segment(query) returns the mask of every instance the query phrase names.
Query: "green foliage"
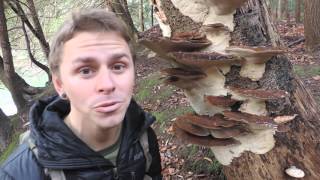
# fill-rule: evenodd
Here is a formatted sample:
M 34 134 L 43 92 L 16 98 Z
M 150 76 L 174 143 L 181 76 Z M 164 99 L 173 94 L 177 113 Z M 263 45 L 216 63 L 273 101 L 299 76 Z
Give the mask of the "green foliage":
M 320 75 L 320 65 L 294 65 L 294 72 L 299 76 L 303 78 L 310 77 L 318 75 Z
M 19 137 L 20 133 L 15 133 L 12 138 L 12 140 L 8 147 L 6 149 L 0 157 L 0 164 L 4 162 L 15 149 L 19 143 Z
M 142 102 L 146 101 L 146 100 L 150 101 L 154 101 L 153 97 L 156 97 L 152 95 L 152 88 L 158 84 L 159 84 L 159 79 L 157 74 L 153 74 L 143 79 L 138 82 L 137 92 L 134 97 L 137 101 L 141 103 Z
M 214 155 L 210 149 L 197 146 L 198 145 L 191 145 L 185 147 L 181 150 L 181 154 L 182 158 L 186 160 L 186 162 L 184 168 L 188 171 L 190 171 L 196 174 L 212 174 L 216 176 L 219 180 L 225 179 L 225 178 L 222 172 L 222 166 L 216 159 L 215 161 Z M 189 158 L 189 157 L 193 157 L 194 158 Z

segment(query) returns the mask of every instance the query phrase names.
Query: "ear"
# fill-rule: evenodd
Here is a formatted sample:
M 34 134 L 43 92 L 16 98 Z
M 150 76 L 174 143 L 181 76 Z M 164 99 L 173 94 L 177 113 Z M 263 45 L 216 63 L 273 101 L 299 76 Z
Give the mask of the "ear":
M 64 93 L 63 86 L 60 76 L 55 74 L 52 74 L 52 79 L 54 87 L 56 91 L 60 96 Z

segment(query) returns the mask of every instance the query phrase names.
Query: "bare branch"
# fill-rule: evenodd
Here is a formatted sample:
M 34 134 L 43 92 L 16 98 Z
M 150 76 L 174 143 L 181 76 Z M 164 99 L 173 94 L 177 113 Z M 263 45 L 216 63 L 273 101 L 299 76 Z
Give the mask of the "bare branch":
M 49 82 L 51 82 L 51 76 L 49 68 L 38 61 L 36 60 L 31 51 L 30 45 L 30 41 L 28 37 L 28 35 L 26 31 L 24 23 L 22 21 L 22 29 L 24 33 L 26 44 L 28 52 L 28 54 L 32 63 L 33 63 L 46 72 L 48 76 Z

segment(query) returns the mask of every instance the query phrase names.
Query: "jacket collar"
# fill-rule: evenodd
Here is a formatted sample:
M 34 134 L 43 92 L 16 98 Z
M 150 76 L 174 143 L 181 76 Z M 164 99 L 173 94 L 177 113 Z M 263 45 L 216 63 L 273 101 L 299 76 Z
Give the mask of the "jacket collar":
M 66 125 L 62 119 L 69 113 L 70 109 L 69 102 L 61 99 L 57 96 L 53 96 L 44 100 L 40 100 L 31 107 L 29 118 L 31 122 L 31 137 L 34 138 L 38 149 L 39 163 L 45 167 L 59 169 L 69 169 L 108 165 L 112 166 L 109 161 L 105 160 L 101 155 L 90 148 L 76 136 L 73 133 Z M 148 128 L 153 123 L 155 119 L 145 113 L 133 99 L 130 103 L 123 122 L 123 134 L 122 141 L 123 141 L 120 153 L 125 152 L 130 146 L 134 142 L 138 139 L 142 132 Z

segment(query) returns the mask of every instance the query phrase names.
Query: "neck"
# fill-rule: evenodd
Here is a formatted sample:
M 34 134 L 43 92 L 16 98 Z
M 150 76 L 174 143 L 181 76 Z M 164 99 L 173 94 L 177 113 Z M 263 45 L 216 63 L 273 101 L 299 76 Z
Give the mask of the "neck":
M 120 135 L 122 124 L 122 123 L 114 127 L 102 129 L 91 123 L 85 123 L 89 121 L 82 121 L 79 119 L 71 118 L 73 117 L 69 114 L 64 120 L 67 126 L 72 130 L 74 134 L 84 142 L 91 148 L 95 151 L 99 151 L 108 147 L 114 144 L 118 139 Z

